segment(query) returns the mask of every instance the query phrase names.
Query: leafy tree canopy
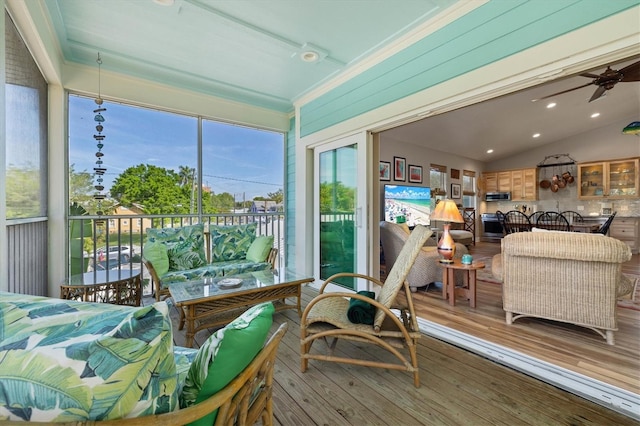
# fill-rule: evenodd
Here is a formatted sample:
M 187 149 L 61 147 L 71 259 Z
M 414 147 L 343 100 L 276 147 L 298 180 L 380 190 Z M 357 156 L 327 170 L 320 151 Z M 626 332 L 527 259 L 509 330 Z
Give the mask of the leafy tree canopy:
M 125 206 L 136 204 L 142 205 L 147 214 L 189 214 L 191 206 L 191 188 L 182 185 L 181 176 L 172 170 L 151 165 L 141 164 L 127 169 L 115 179 L 110 192 L 112 197 Z

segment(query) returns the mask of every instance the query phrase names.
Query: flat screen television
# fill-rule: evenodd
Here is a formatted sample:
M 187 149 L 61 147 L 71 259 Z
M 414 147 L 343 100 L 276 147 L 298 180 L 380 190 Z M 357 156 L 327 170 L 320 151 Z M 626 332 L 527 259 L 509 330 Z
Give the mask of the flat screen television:
M 429 187 L 398 185 L 394 185 L 386 184 L 384 190 L 384 210 L 385 220 L 390 222 L 401 223 L 406 222 L 409 226 L 413 226 L 417 224 L 430 225 L 430 216 L 432 209 L 431 191 Z

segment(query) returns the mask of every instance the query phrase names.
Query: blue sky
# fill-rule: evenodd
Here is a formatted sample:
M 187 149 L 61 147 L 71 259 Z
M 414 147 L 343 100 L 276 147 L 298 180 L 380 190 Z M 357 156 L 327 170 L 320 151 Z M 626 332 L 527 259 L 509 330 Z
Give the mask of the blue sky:
M 197 118 L 172 113 L 105 102 L 106 112 L 102 113 L 105 119 L 103 133 L 106 137 L 104 141 L 103 159 L 107 172 L 104 178 L 105 192 L 109 189 L 117 176 L 129 167 L 141 164 L 148 164 L 178 171 L 180 166 L 197 167 Z M 249 201 L 256 196 L 264 196 L 283 187 L 284 171 L 284 142 L 282 134 L 205 120 L 203 126 L 203 184 L 210 187 L 216 194 L 227 192 L 235 196 L 239 202 L 243 197 Z M 97 147 L 93 136 L 96 132 L 93 110 L 98 108 L 93 99 L 69 96 L 69 162 L 77 172 L 86 171 L 92 173 L 95 166 Z

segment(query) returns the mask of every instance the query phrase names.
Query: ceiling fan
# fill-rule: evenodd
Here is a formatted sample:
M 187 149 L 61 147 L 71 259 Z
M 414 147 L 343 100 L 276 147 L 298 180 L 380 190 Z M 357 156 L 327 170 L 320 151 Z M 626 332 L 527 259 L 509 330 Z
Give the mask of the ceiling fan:
M 583 85 L 559 92 L 534 100 L 535 101 L 549 98 L 585 87 L 592 85 L 598 86 L 591 98 L 588 100 L 591 102 L 603 96 L 607 91 L 612 89 L 618 82 L 629 82 L 640 81 L 640 60 L 619 70 L 615 70 L 609 67 L 601 74 L 583 73 L 580 76 L 594 79 L 592 81 Z

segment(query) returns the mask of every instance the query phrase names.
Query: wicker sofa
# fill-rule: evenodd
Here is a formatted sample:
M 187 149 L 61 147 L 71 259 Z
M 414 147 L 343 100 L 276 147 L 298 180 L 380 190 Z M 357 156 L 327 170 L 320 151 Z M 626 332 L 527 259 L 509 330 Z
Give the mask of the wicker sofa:
M 206 232 L 203 225 L 190 225 L 177 228 L 147 229 L 147 242 L 143 248 L 142 261 L 149 273 L 157 302 L 169 296 L 168 286 L 171 283 L 201 280 L 207 277 L 217 277 L 276 268 L 278 250 L 273 247 L 273 236 L 256 236 L 256 222 L 242 225 L 211 225 Z
M 416 259 L 414 265 L 406 278 L 413 293 L 420 287 L 427 286 L 435 282 L 442 282 L 443 270 L 439 263 L 440 256 L 437 251 L 436 240 L 429 238 Z M 380 234 L 387 271 L 391 269 L 400 251 L 404 245 L 410 234 L 400 225 L 382 220 L 380 223 Z M 460 243 L 456 243 L 455 258 L 459 258 L 468 253 L 468 249 Z M 464 271 L 456 271 L 455 277 L 456 285 L 463 285 L 464 281 Z
M 494 257 L 492 263 L 492 274 L 502 281 L 503 301 L 507 325 L 522 317 L 536 317 L 574 324 L 592 329 L 605 338 L 608 344 L 614 345 L 614 333 L 617 329 L 616 307 L 618 298 L 632 292 L 632 282 L 621 271 L 621 265 L 632 257 L 628 246 L 619 240 L 601 235 L 570 232 L 528 232 L 509 234 L 501 240 L 501 253 Z
M 273 304 L 257 305 L 223 329 L 216 331 L 198 350 L 174 346 L 167 304 L 163 302 L 144 307 L 127 307 L 101 303 L 81 302 L 0 292 L 0 318 L 4 318 L 0 335 L 0 375 L 2 382 L 0 405 L 0 425 L 19 425 L 25 422 L 68 425 L 102 424 L 109 425 L 179 425 L 196 421 L 195 425 L 252 424 L 260 418 L 263 424 L 272 424 L 272 395 L 273 370 L 277 347 L 288 326 L 284 323 L 263 347 L 272 324 Z

